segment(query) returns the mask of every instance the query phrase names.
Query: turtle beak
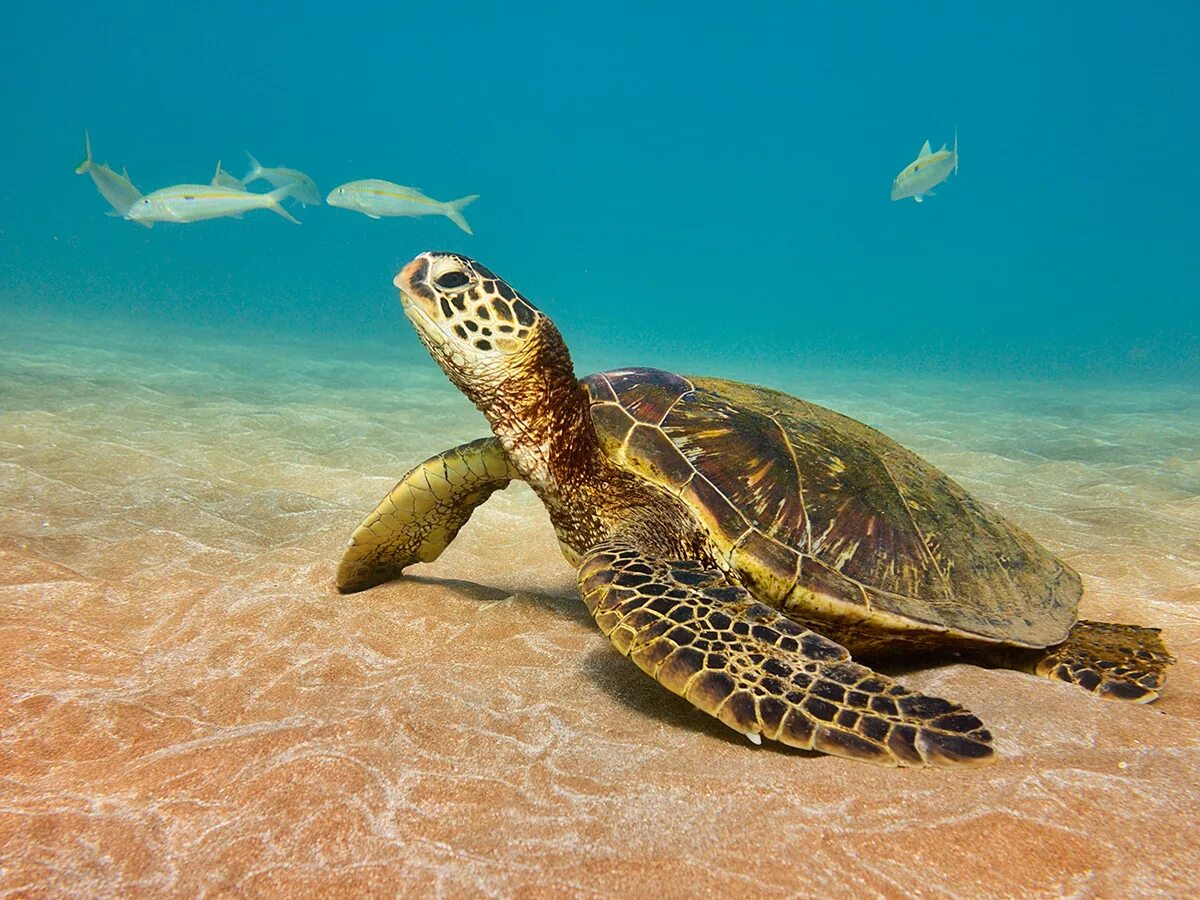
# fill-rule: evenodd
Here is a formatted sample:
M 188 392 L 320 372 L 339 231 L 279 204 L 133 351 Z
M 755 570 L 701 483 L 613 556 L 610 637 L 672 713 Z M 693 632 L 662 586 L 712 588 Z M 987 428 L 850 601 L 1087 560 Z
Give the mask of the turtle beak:
M 427 283 L 427 277 L 430 270 L 430 254 L 424 253 L 416 257 L 403 267 L 394 279 L 393 283 L 401 291 L 401 303 L 407 308 L 414 304 L 433 320 L 437 321 L 436 296 Z
M 427 344 L 430 340 L 436 344 L 444 343 L 447 337 L 443 332 L 435 293 L 428 285 L 427 278 L 430 271 L 430 255 L 425 253 L 413 259 L 395 276 L 393 283 L 399 289 L 401 304 L 406 316 Z
M 428 254 L 420 254 L 403 267 L 394 280 L 394 285 L 404 293 L 411 296 L 415 293 L 429 293 L 424 281 L 429 269 L 429 261 Z

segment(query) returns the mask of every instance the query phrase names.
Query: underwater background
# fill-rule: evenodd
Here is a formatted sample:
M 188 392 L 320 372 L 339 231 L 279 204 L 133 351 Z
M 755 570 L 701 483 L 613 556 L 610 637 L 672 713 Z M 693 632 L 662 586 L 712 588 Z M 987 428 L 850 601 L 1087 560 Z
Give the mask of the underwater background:
M 389 284 L 397 267 L 421 249 L 452 249 L 480 259 L 549 311 L 582 359 L 601 368 L 640 362 L 736 374 L 750 360 L 772 368 L 890 366 L 1011 376 L 1194 379 L 1199 361 L 1200 83 L 1190 44 L 1200 20 L 1196 4 L 991 4 L 931 3 L 915 8 L 764 3 L 723 11 L 658 4 L 348 4 L 335 14 L 283 4 L 69 4 L 56 12 L 27 5 L 8 10 L 0 92 L 4 121 L 0 262 L 4 309 L 107 321 L 112 316 L 169 328 L 201 327 L 355 343 L 394 339 L 416 351 Z M 181 182 L 207 183 L 218 160 L 240 177 L 248 149 L 265 164 L 300 168 L 326 193 L 343 181 L 373 176 L 419 187 L 439 200 L 480 193 L 468 212 L 473 238 L 442 218 L 374 220 L 328 207 L 295 210 L 300 229 L 268 215 L 146 230 L 111 217 L 87 177 L 74 177 L 86 126 L 98 160 L 127 170 L 142 192 Z M 958 128 L 962 167 L 926 204 L 888 201 L 890 181 L 926 141 L 949 144 Z
M 134 894 L 836 896 L 1200 896 L 1200 839 L 1180 825 L 1200 818 L 1200 165 L 1200 6 L 1193 3 L 795 4 L 157 4 L 145 2 L 6 8 L 0 44 L 0 677 L 0 893 Z M 489 266 L 555 319 L 582 373 L 638 364 L 767 384 L 878 426 L 1030 533 L 1083 576 L 1083 617 L 1159 627 L 1178 660 L 1158 703 L 1130 708 L 1020 673 L 941 663 L 895 671 L 909 687 L 961 702 L 992 728 L 1000 761 L 976 772 L 894 771 L 748 743 L 643 677 L 594 628 L 538 499 L 521 483 L 490 498 L 440 559 L 362 595 L 338 596 L 333 574 L 349 534 L 412 464 L 486 432 L 486 423 L 429 358 L 403 316 L 391 278 L 424 249 L 458 250 Z M 288 205 L 301 227 L 268 213 L 148 229 L 115 217 L 78 165 L 87 128 L 96 160 L 127 171 L 141 192 L 247 170 L 246 154 L 312 175 L 323 195 L 349 179 L 386 178 L 444 200 L 480 194 L 465 211 L 473 237 L 442 217 L 374 219 L 328 206 Z M 952 144 L 957 129 L 962 166 L 923 203 L 888 200 L 892 180 L 924 143 Z

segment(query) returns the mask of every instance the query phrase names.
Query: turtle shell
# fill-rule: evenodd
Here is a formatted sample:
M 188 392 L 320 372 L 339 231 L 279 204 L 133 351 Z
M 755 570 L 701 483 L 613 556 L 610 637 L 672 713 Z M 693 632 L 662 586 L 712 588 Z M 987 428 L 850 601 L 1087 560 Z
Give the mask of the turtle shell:
M 770 389 L 717 379 L 684 377 L 653 369 L 625 369 L 584 378 L 600 442 L 613 461 L 674 493 L 690 506 L 729 565 L 760 599 L 789 610 L 794 608 L 838 620 L 938 632 L 1034 647 L 1061 642 L 1074 622 L 1081 588 L 1077 574 L 1015 525 L 976 500 L 950 478 L 875 429 L 827 409 Z

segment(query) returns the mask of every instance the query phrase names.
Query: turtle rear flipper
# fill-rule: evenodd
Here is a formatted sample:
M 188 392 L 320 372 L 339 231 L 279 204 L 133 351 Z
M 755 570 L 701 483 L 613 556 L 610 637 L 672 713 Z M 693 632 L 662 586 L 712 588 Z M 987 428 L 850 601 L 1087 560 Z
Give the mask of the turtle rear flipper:
M 690 561 L 664 560 L 643 552 L 635 544 L 618 540 L 603 543 L 584 554 L 578 574 L 582 598 L 602 630 L 620 651 L 663 685 L 758 744 L 762 735 L 792 746 L 889 766 L 976 765 L 993 759 L 992 738 L 979 719 L 957 704 L 912 692 L 883 675 L 852 662 L 846 649 L 758 602 L 744 589 L 729 584 L 720 572 Z
M 1160 629 L 1080 620 L 1071 628 L 1066 641 L 1042 651 L 1031 651 L 1032 664 L 1028 669 L 1039 676 L 1075 684 L 1104 698 L 1146 703 L 1156 700 L 1165 681 L 1165 669 L 1175 661 L 1161 639 Z
M 483 503 L 497 490 L 507 487 L 511 480 L 520 478 L 497 439 L 489 436 L 440 453 L 411 469 L 353 533 L 339 565 L 336 578 L 338 589 L 345 593 L 360 591 L 399 577 L 406 567 L 417 562 L 433 562 L 453 540 L 476 508 Z

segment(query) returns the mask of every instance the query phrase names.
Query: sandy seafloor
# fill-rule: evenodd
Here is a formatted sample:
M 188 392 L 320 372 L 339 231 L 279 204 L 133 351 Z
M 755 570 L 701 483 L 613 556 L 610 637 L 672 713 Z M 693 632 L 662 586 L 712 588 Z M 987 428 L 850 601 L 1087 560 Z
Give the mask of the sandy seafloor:
M 1101 702 L 1074 688 L 1015 673 L 955 665 L 905 673 L 908 685 L 961 701 L 993 728 L 1001 760 L 983 771 L 889 770 L 749 743 L 655 685 L 611 649 L 584 611 L 540 505 L 523 485 L 493 497 L 442 559 L 406 580 L 349 598 L 336 594 L 331 578 L 347 534 L 408 467 L 433 451 L 485 433 L 482 420 L 398 325 L 394 344 L 332 347 L 187 332 L 157 332 L 16 315 L 0 331 L 0 894 L 360 894 L 368 891 L 491 895 L 1112 896 L 1200 894 L 1200 646 L 1200 409 L 1193 386 L 1023 383 L 801 367 L 753 376 L 880 426 L 1030 530 L 1084 575 L 1086 617 L 1160 625 L 1179 660 L 1162 701 L 1148 708 Z

